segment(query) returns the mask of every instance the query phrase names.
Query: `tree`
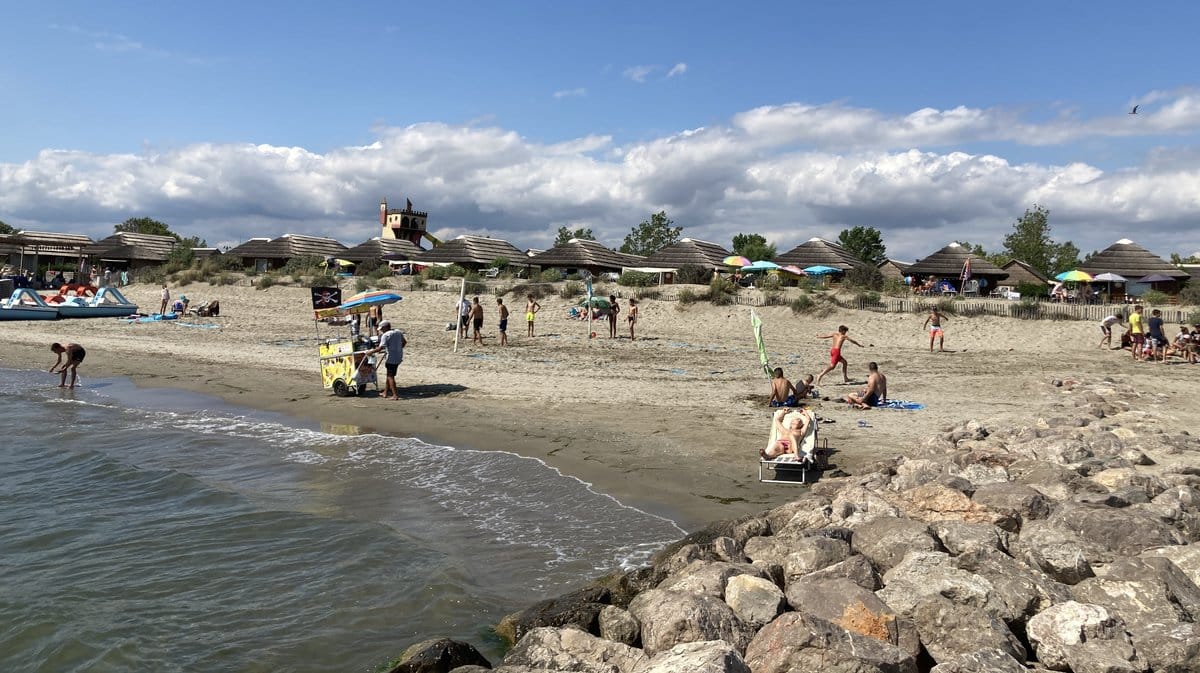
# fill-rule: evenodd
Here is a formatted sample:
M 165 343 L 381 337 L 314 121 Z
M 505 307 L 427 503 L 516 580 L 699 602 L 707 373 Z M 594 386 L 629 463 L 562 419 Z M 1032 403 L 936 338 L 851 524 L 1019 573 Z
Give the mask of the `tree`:
M 759 234 L 747 234 L 739 233 L 732 238 L 732 247 L 735 254 L 748 258 L 752 261 L 767 260 L 773 259 L 777 253 L 776 245 L 767 243 L 766 238 Z
M 0 235 L 4 235 L 11 234 L 15 233 L 16 231 L 13 227 L 2 221 L 0 221 Z
M 1079 250 L 1072 242 L 1056 243 L 1050 236 L 1050 226 L 1048 222 L 1049 210 L 1036 204 L 1032 209 L 1027 209 L 1022 217 L 1013 224 L 1013 232 L 1004 238 L 1004 252 L 1010 257 L 1024 262 L 1048 277 L 1053 277 L 1056 273 L 1073 268 L 1079 264 Z
M 119 224 L 114 226 L 114 231 L 168 236 L 172 236 L 179 240 L 179 236 L 171 231 L 168 225 L 159 221 L 146 217 L 140 217 L 138 218 L 130 218 Z
M 596 240 L 590 228 L 578 228 L 572 231 L 566 227 L 559 227 L 556 238 L 554 242 L 554 247 L 559 247 L 568 243 L 571 239 L 592 240 Z
M 1191 255 L 1187 257 L 1183 257 L 1178 253 L 1170 253 L 1170 261 L 1172 265 L 1191 264 L 1196 264 L 1200 263 L 1200 256 L 1195 255 Z M 4 223 L 0 222 L 0 226 Z
M 682 231 L 682 227 L 673 227 L 673 221 L 667 217 L 664 210 L 653 214 L 649 220 L 641 222 L 638 226 L 631 229 L 620 248 L 620 252 L 628 254 L 647 256 L 678 242 Z
M 843 230 L 838 235 L 838 243 L 852 253 L 859 259 L 875 267 L 886 259 L 886 249 L 880 231 L 873 227 L 865 227 L 857 226 L 851 229 Z

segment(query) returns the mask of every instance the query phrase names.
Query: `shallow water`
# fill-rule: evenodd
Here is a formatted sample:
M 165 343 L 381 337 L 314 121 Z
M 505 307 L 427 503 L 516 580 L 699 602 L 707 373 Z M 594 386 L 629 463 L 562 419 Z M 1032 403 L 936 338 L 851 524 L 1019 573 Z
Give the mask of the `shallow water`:
M 370 671 L 421 638 L 444 635 L 469 640 L 495 659 L 499 648 L 487 628 L 509 611 L 570 588 L 617 565 L 636 563 L 682 533 L 673 523 L 626 506 L 533 460 L 506 453 L 437 447 L 413 439 L 327 433 L 294 420 L 227 405 L 213 398 L 170 390 L 139 390 L 123 379 L 86 380 L 83 390 L 61 391 L 42 372 L 0 371 L 0 599 L 0 671 Z

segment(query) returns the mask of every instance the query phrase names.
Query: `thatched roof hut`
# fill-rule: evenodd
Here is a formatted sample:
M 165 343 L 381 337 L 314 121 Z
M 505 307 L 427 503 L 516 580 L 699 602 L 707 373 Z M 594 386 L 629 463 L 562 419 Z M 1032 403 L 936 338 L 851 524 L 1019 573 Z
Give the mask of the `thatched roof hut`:
M 348 249 L 339 256 L 342 259 L 358 262 L 373 260 L 378 261 L 383 259 L 384 255 L 393 255 L 392 259 L 400 259 L 415 260 L 424 250 L 408 240 L 400 239 L 387 239 L 380 237 L 375 237 Z
M 891 259 L 887 259 L 879 263 L 877 267 L 885 279 L 901 280 L 908 275 L 908 270 L 911 264 Z
M 545 269 L 562 269 L 569 272 L 583 270 L 596 274 L 613 271 L 618 272 L 627 267 L 647 266 L 647 258 L 639 256 L 625 254 L 607 248 L 597 241 L 584 239 L 572 239 L 565 243 L 529 258 L 529 262 Z
M 971 259 L 971 274 L 973 278 L 985 278 L 992 282 L 1006 279 L 1009 274 L 982 257 L 971 254 L 969 250 L 955 242 L 914 263 L 908 270 L 909 274 L 916 276 L 934 276 L 941 279 L 955 279 L 959 278 L 966 260 Z
M 288 260 L 295 257 L 341 257 L 347 249 L 342 243 L 330 238 L 290 234 L 286 234 L 275 239 L 253 238 L 226 252 L 224 255 L 241 258 L 245 266 L 254 268 L 260 272 L 279 268 L 285 265 Z
M 644 264 L 648 266 L 674 268 L 678 269 L 687 266 L 695 266 L 710 270 L 729 270 L 727 266 L 723 264 L 723 260 L 733 254 L 720 245 L 702 240 L 689 238 L 683 238 L 677 242 L 646 257 Z
M 82 249 L 85 255 L 98 259 L 101 267 L 116 264 L 133 269 L 158 265 L 166 262 L 172 250 L 178 245 L 178 240 L 171 236 L 128 232 L 118 232 Z
M 835 268 L 844 272 L 865 264 L 858 257 L 842 246 L 818 237 L 815 237 L 776 257 L 773 261 L 781 265 L 793 265 L 803 268 L 820 265 Z
M 1011 260 L 1000 268 L 1009 274 L 1006 283 L 1014 286 L 1021 283 L 1032 284 L 1050 285 L 1051 281 L 1031 266 L 1020 260 Z
M 83 254 L 82 250 L 94 242 L 86 235 L 22 230 L 10 235 L 0 235 L 0 255 L 7 254 L 10 262 L 15 268 L 24 269 L 32 271 L 54 262 L 74 264 Z
M 1080 266 L 1081 270 L 1093 275 L 1104 273 L 1114 273 L 1133 281 L 1150 274 L 1159 274 L 1173 278 L 1177 282 L 1188 278 L 1189 274 L 1128 239 L 1121 239 L 1097 254 Z
M 468 269 L 477 270 L 491 266 L 496 259 L 503 258 L 513 265 L 524 265 L 528 263 L 524 253 L 505 240 L 481 236 L 461 235 L 418 255 L 417 259 L 422 263 L 445 263 L 456 264 Z

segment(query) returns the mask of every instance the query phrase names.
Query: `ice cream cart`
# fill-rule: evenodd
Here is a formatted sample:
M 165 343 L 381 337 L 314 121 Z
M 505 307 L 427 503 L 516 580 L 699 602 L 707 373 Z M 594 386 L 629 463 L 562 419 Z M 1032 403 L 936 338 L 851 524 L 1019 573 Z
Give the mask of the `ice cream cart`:
M 389 292 L 370 292 L 359 294 L 333 307 L 314 308 L 314 318 L 318 333 L 319 365 L 324 389 L 333 389 L 335 395 L 342 397 L 364 394 L 370 384 L 378 389 L 376 372 L 379 358 L 370 352 L 378 345 L 377 337 L 364 336 L 354 327 L 358 325 L 362 316 L 375 307 L 400 301 L 400 295 Z M 320 329 L 322 324 L 344 331 L 340 336 L 323 336 Z

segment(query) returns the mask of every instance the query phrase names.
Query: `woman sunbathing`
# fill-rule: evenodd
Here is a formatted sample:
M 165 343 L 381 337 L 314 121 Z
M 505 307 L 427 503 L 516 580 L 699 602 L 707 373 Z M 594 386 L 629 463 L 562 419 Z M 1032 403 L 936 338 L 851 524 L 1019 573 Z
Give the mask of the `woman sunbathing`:
M 805 407 L 796 410 L 780 409 L 773 415 L 771 432 L 766 448 L 760 451 L 760 456 L 767 460 L 776 460 L 789 456 L 798 461 L 812 459 L 816 441 L 816 423 L 812 411 Z

